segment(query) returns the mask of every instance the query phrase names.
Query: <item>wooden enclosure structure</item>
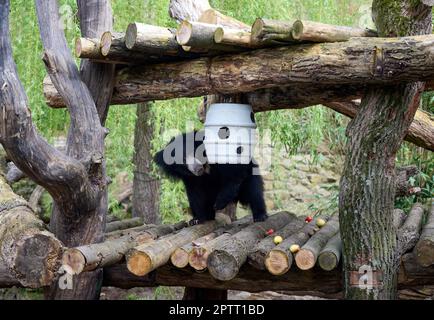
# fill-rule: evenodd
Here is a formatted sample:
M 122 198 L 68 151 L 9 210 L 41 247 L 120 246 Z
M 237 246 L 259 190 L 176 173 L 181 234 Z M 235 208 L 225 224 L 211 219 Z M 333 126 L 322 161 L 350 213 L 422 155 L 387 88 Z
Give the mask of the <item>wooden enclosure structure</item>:
M 402 139 L 434 152 L 434 124 L 431 115 L 417 109 L 421 92 L 434 88 L 434 37 L 431 33 L 431 1 L 420 0 L 417 31 L 412 23 L 402 30 L 393 30 L 386 13 L 387 4 L 374 0 L 374 8 L 383 22 L 376 21 L 378 31 L 329 25 L 308 21 L 277 21 L 260 18 L 251 26 L 224 15 L 209 6 L 206 1 L 172 0 L 170 10 L 172 17 L 180 22 L 178 30 L 132 22 L 124 32 L 113 32 L 107 0 L 97 5 L 79 1 L 83 37 L 77 39 L 75 52 L 83 61 L 80 74 L 70 55 L 62 31 L 57 27 L 58 9 L 56 0 L 36 1 L 45 53 L 44 60 L 49 74 L 44 81 L 44 93 L 49 107 L 69 107 L 72 121 L 66 154 L 51 147 L 36 133 L 22 101 L 26 100 L 14 68 L 8 32 L 9 0 L 0 0 L 0 84 L 5 93 L 0 99 L 6 121 L 2 123 L 1 142 L 18 169 L 49 191 L 56 204 L 49 233 L 33 214 L 24 200 L 13 194 L 6 182 L 0 180 L 2 195 L 0 206 L 0 286 L 50 287 L 48 298 L 92 298 L 98 295 L 96 287 L 89 291 L 88 286 L 102 279 L 104 284 L 122 287 L 172 285 L 211 290 L 202 292 L 211 295 L 230 289 L 254 291 L 277 290 L 330 297 L 344 296 L 348 298 L 391 298 L 395 282 L 404 296 L 424 296 L 419 289 L 434 286 L 434 234 L 432 229 L 434 206 L 428 210 L 428 223 L 422 227 L 424 209 L 416 203 L 405 219 L 399 209 L 392 212 L 394 196 L 416 193 L 408 184 L 412 169 L 394 170 L 394 157 Z M 107 206 L 103 142 L 107 133 L 104 122 L 110 104 L 127 104 L 180 97 L 206 96 L 208 104 L 214 101 L 240 101 L 250 103 L 256 112 L 280 109 L 302 108 L 322 104 L 354 119 L 349 128 L 348 158 L 341 184 L 340 210 L 321 228 L 286 212 L 277 213 L 264 222 L 252 224 L 246 217 L 227 226 L 217 221 L 189 227 L 183 222 L 176 225 L 142 225 L 138 219 L 104 225 Z M 385 244 L 386 258 L 359 238 L 363 228 L 378 230 L 392 240 Z M 358 282 L 363 275 L 359 270 L 364 264 L 373 268 L 373 283 L 382 282 L 381 288 L 375 288 L 367 297 Z M 74 290 L 61 290 L 56 284 L 67 276 L 74 280 Z M 366 209 L 363 204 L 375 190 L 372 207 Z M 98 16 L 97 25 L 85 25 L 90 15 Z M 352 244 L 348 230 L 357 230 L 353 234 L 358 244 Z M 284 242 L 275 245 L 275 235 L 283 236 Z M 342 253 L 348 258 L 347 266 L 340 264 Z M 402 13 L 390 10 L 388 14 L 398 16 Z M 363 220 L 362 214 L 369 216 L 370 220 Z M 353 199 L 352 194 L 360 195 L 360 199 Z M 21 121 L 14 122 L 17 113 Z M 91 232 L 93 223 L 98 229 Z M 377 215 L 384 208 L 384 216 Z

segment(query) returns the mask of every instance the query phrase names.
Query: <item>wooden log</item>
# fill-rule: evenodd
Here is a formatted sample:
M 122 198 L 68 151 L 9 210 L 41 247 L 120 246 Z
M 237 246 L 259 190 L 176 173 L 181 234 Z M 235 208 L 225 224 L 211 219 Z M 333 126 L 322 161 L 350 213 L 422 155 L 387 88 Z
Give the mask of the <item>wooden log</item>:
M 106 219 L 106 223 L 114 222 L 115 221 L 119 221 L 120 219 L 120 218 L 114 215 L 108 214 L 110 215 L 107 215 Z
M 179 26 L 176 33 L 176 39 L 178 44 L 184 47 L 188 47 L 202 51 L 210 50 L 224 52 L 235 52 L 246 51 L 241 48 L 234 46 L 216 43 L 214 39 L 214 35 L 217 29 L 218 29 L 218 25 L 206 23 L 199 22 L 183 21 Z
M 134 274 L 141 276 L 145 275 L 168 262 L 172 254 L 178 247 L 190 242 L 209 233 L 215 229 L 218 225 L 216 221 L 212 221 L 188 228 L 182 230 L 176 234 L 167 237 L 158 241 L 156 241 L 151 244 L 147 244 L 136 247 L 128 251 L 126 255 L 128 269 Z
M 291 34 L 293 39 L 298 41 L 319 42 L 338 42 L 347 41 L 351 38 L 356 37 L 378 37 L 378 33 L 374 30 L 357 28 L 342 26 L 336 26 L 317 22 L 301 20 L 298 20 L 293 23 Z
M 393 223 L 394 227 L 398 230 L 402 225 L 405 221 L 407 216 L 403 210 L 401 209 L 395 209 L 393 213 Z
M 318 257 L 318 263 L 321 268 L 326 271 L 330 271 L 334 269 L 338 266 L 340 260 L 342 248 L 342 243 L 339 231 L 331 238 L 329 240 L 326 245 L 321 251 Z
M 416 246 L 415 250 L 415 254 L 416 260 L 419 265 L 423 267 L 428 267 L 434 264 L 434 202 L 433 200 L 427 222 L 424 226 L 421 234 L 420 239 Z
M 128 272 L 125 263 L 104 268 L 104 286 L 111 286 L 126 289 L 137 287 L 170 286 L 183 286 L 201 288 L 209 288 L 227 290 L 238 290 L 251 292 L 272 291 L 284 291 L 288 294 L 299 295 L 309 295 L 328 298 L 342 298 L 342 272 L 338 268 L 331 271 L 325 271 L 319 268 L 318 269 L 301 272 L 297 270 L 293 270 L 279 277 L 258 270 L 247 264 L 243 266 L 237 276 L 232 281 L 220 281 L 214 278 L 208 273 L 199 273 L 190 268 L 179 269 L 169 264 L 163 266 L 143 277 L 136 276 Z M 424 268 L 419 266 L 415 261 L 413 254 L 409 253 L 403 256 L 400 271 L 398 289 L 403 290 L 423 286 L 434 285 L 434 267 Z
M 218 280 L 228 281 L 234 278 L 237 274 L 239 270 L 246 260 L 249 252 L 249 248 L 254 247 L 258 241 L 266 236 L 266 232 L 271 229 L 278 230 L 287 224 L 291 220 L 291 216 L 286 212 L 280 212 L 269 217 L 266 221 L 253 224 L 237 233 L 228 239 L 218 242 L 213 252 L 209 255 L 207 263 L 208 269 L 211 275 Z
M 0 288 L 18 287 L 22 286 L 20 282 L 13 276 L 4 262 L 0 258 Z
M 293 245 L 299 248 L 304 245 L 315 232 L 319 230 L 316 224 L 316 219 L 302 227 L 295 233 L 286 239 L 283 240 L 283 242 L 271 250 L 267 255 L 265 259 L 265 267 L 271 274 L 276 275 L 282 275 L 289 271 L 292 265 L 293 261 L 293 254 L 290 249 Z
M 293 26 L 294 22 L 282 21 L 266 19 L 261 18 L 257 18 L 252 26 L 251 34 L 251 38 L 253 43 L 262 44 L 275 44 L 281 43 L 294 42 L 292 34 Z
M 212 240 L 218 237 L 224 233 L 235 233 L 248 224 L 252 222 L 252 217 L 249 215 L 241 219 L 227 225 L 219 228 L 215 230 L 211 233 L 199 238 L 176 249 L 171 256 L 171 261 L 173 265 L 179 268 L 185 268 L 189 263 L 190 253 L 193 261 L 196 261 L 195 253 L 192 253 L 193 250 L 203 252 L 198 248 L 201 248 Z
M 263 46 L 253 43 L 251 39 L 251 32 L 239 29 L 224 27 L 219 26 L 214 33 L 214 42 L 218 44 L 222 44 L 231 46 L 247 48 L 258 48 Z
M 182 221 L 172 225 L 162 225 L 146 224 L 136 227 L 125 229 L 118 230 L 110 232 L 105 234 L 105 239 L 107 240 L 111 240 L 125 236 L 131 236 L 133 235 L 149 229 L 158 228 L 169 228 L 173 230 L 173 232 L 184 228 L 188 226 L 188 222 Z
M 107 233 L 112 232 L 117 230 L 121 230 L 135 227 L 143 225 L 143 219 L 139 217 L 135 217 L 137 218 L 126 219 L 109 223 L 106 226 L 105 232 Z
M 188 61 L 120 69 L 116 86 L 120 96 L 130 92 L 127 88 L 134 87 L 134 95 L 146 95 L 147 99 L 169 99 L 177 97 L 193 97 L 208 94 L 232 94 L 242 92 L 249 92 L 263 88 L 290 85 L 314 84 L 319 83 L 333 85 L 345 84 L 350 85 L 372 84 L 385 85 L 416 80 L 425 80 L 434 76 L 434 64 L 427 63 L 433 55 L 429 49 L 434 41 L 434 35 L 390 39 L 378 38 L 353 38 L 348 42 L 336 43 L 301 45 L 258 50 L 237 55 L 226 55 L 213 58 L 202 58 Z M 375 56 L 381 52 L 382 58 L 381 64 Z M 384 71 L 371 73 L 378 66 Z M 282 63 L 282 61 L 291 61 L 291 63 Z M 400 54 L 398 60 L 395 52 Z
M 316 233 L 304 244 L 300 251 L 296 253 L 295 258 L 295 262 L 299 269 L 304 270 L 308 270 L 314 267 L 316 263 L 319 254 L 322 248 L 327 244 L 328 240 L 334 236 L 338 232 L 339 228 L 339 215 L 335 213 L 331 219 Z
M 126 252 L 134 247 L 149 243 L 163 236 L 176 231 L 174 226 L 170 225 L 158 225 L 160 226 L 151 227 L 143 231 L 133 232 L 127 235 L 100 243 L 88 245 L 67 249 L 64 253 L 62 259 L 63 266 L 66 272 L 72 275 L 77 275 L 84 271 L 89 271 L 118 263 L 123 259 Z
M 13 162 L 9 162 L 7 166 L 7 168 L 6 179 L 9 184 L 13 184 L 13 183 L 17 182 L 26 177 L 26 175 L 18 168 L 16 166 Z
M 415 203 L 408 214 L 406 219 L 402 226 L 399 229 L 397 233 L 397 243 L 396 253 L 399 257 L 401 256 L 411 249 L 414 248 L 420 236 L 420 232 L 422 224 L 424 214 L 424 210 L 423 206 L 419 203 Z
M 104 60 L 104 56 L 101 53 L 101 48 L 100 39 L 94 39 L 88 38 L 80 37 L 76 39 L 75 44 L 75 56 L 78 58 L 85 59 L 100 60 Z
M 177 56 L 181 54 L 185 55 L 181 47 L 177 42 L 175 33 L 172 29 L 140 23 L 130 23 L 125 34 L 125 45 L 130 50 L 146 53 L 150 53 L 166 55 L 172 55 Z
M 365 90 L 365 86 L 338 86 L 318 85 L 314 87 L 302 85 L 298 86 L 259 90 L 245 94 L 246 100 L 253 108 L 255 112 L 260 112 L 279 109 L 292 109 L 303 108 L 315 105 L 322 104 L 342 114 L 352 118 L 356 115 L 359 106 L 351 101 L 359 98 Z M 434 151 L 434 121 L 430 115 L 422 110 L 418 110 L 416 114 L 415 118 L 405 139 L 408 141 L 428 150 Z M 123 85 L 124 94 L 119 94 L 119 88 L 116 88 L 111 102 L 113 104 L 128 104 L 146 101 L 153 97 L 143 94 L 138 94 L 134 87 Z M 48 77 L 46 77 L 43 84 L 45 97 L 48 105 L 55 108 L 64 107 L 63 101 Z M 434 81 L 427 83 L 427 90 L 434 88 Z M 156 99 L 162 99 L 161 96 Z
M 207 262 L 209 254 L 212 252 L 217 244 L 224 239 L 226 239 L 240 231 L 252 222 L 251 216 L 247 216 L 239 220 L 235 221 L 227 228 L 220 228 L 211 234 L 209 238 L 205 241 L 194 246 L 190 252 L 188 258 L 188 262 L 191 267 L 197 271 L 204 271 L 207 267 Z
M 21 197 L 15 194 L 5 180 L 0 174 L 0 261 L 2 261 L 11 275 L 20 282 L 23 286 L 31 288 L 37 288 L 49 285 L 55 279 L 62 251 L 62 244 L 53 234 L 45 230 L 45 225 L 31 210 L 27 202 Z
M 232 17 L 227 16 L 216 10 L 211 8 L 211 9 L 206 10 L 200 17 L 198 21 L 200 22 L 204 22 L 210 24 L 219 25 L 225 27 L 243 29 L 246 31 L 250 31 L 251 27 L 246 24 Z
M 275 236 L 279 236 L 286 239 L 306 224 L 303 218 L 297 218 L 293 217 L 293 220 L 281 229 L 277 231 L 273 234 L 267 237 L 257 244 L 251 251 L 248 256 L 248 262 L 254 267 L 260 270 L 265 270 L 265 261 L 269 253 L 272 249 L 276 247 L 274 240 Z

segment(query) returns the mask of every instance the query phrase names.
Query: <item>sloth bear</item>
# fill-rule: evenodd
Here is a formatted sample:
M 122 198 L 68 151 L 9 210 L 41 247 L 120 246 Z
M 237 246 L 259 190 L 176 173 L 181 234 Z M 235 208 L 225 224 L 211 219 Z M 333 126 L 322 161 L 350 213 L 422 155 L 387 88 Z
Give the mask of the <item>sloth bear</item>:
M 192 224 L 200 223 L 210 220 L 214 220 L 216 211 L 224 209 L 229 203 L 237 201 L 250 207 L 255 222 L 267 220 L 267 215 L 263 192 L 263 183 L 262 176 L 253 173 L 258 170 L 258 166 L 251 161 L 249 164 L 211 164 L 207 163 L 205 148 L 203 142 L 204 135 L 203 131 L 194 131 L 174 137 L 164 149 L 155 154 L 154 160 L 166 175 L 172 178 L 183 181 L 193 216 Z

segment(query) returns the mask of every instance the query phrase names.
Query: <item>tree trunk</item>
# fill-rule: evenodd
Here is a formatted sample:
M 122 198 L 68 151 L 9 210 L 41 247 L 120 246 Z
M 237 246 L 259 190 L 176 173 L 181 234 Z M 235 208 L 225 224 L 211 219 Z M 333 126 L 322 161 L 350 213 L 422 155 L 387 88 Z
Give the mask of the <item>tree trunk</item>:
M 361 106 L 356 118 L 352 121 L 347 129 L 348 140 L 347 147 L 347 157 L 341 180 L 339 205 L 343 250 L 345 298 L 350 299 L 396 299 L 398 262 L 397 249 L 397 240 L 392 215 L 396 184 L 395 173 L 395 156 L 419 106 L 424 84 L 419 82 L 406 85 L 399 85 L 394 88 L 376 88 L 368 90 L 362 100 Z M 373 0 L 373 14 L 380 36 L 401 36 L 431 33 L 431 8 L 419 2 L 411 1 L 398 1 Z M 384 56 L 377 54 L 377 66 L 373 74 L 388 74 L 382 63 Z
M 137 106 L 137 115 L 134 139 L 134 146 L 135 150 L 133 162 L 135 166 L 133 185 L 133 217 L 141 217 L 146 224 L 155 224 L 161 221 L 159 214 L 160 190 L 160 180 L 155 178 L 152 172 L 153 157 L 151 152 L 152 148 L 152 139 L 154 135 L 154 128 L 151 109 L 152 103 L 142 103 Z

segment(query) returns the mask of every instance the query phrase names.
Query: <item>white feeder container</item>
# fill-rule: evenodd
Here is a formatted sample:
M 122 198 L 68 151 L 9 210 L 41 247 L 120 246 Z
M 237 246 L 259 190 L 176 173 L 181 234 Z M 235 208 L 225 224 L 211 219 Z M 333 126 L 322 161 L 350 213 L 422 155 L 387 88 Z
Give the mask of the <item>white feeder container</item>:
M 204 144 L 209 164 L 248 164 L 252 159 L 256 142 L 256 124 L 254 118 L 254 114 L 250 105 L 246 104 L 224 103 L 217 103 L 211 105 L 208 110 L 205 123 L 205 135 Z

